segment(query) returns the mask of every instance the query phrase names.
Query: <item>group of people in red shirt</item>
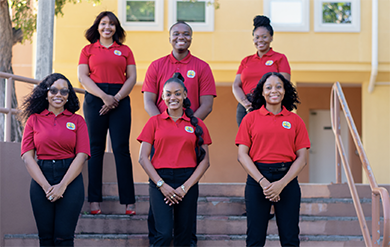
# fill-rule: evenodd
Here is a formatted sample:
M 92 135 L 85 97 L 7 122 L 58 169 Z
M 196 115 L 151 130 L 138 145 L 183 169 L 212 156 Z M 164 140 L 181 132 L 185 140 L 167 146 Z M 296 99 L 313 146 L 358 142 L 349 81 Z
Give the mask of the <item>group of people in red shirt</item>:
M 65 76 L 55 73 L 48 76 L 34 89 L 23 105 L 23 116 L 26 122 L 22 143 L 22 157 L 32 178 L 30 194 L 41 246 L 73 246 L 75 229 L 84 199 L 83 182 L 81 172 L 84 163 L 88 158 L 88 198 L 91 214 L 101 214 L 102 190 L 102 168 L 107 134 L 109 130 L 116 165 L 120 204 L 125 204 L 125 215 L 136 215 L 132 164 L 129 151 L 129 140 L 131 124 L 131 110 L 129 94 L 136 83 L 136 70 L 134 57 L 130 48 L 123 44 L 126 34 L 113 12 L 106 11 L 99 14 L 84 36 L 90 43 L 82 49 L 78 67 L 79 80 L 86 90 L 83 107 L 85 120 L 75 113 L 79 108 L 79 103 L 71 84 Z M 141 144 L 139 162 L 149 177 L 150 210 L 148 220 L 150 246 L 169 246 L 173 239 L 174 246 L 197 246 L 196 225 L 197 203 L 199 193 L 198 182 L 209 167 L 209 156 L 208 145 L 212 144 L 209 132 L 203 121 L 211 112 L 216 91 L 215 81 L 211 69 L 207 63 L 191 54 L 189 50 L 192 40 L 193 31 L 186 22 L 177 22 L 169 29 L 169 41 L 172 46 L 172 53 L 151 63 L 147 71 L 142 88 L 145 109 L 150 117 L 137 139 Z M 296 91 L 290 81 L 290 67 L 285 55 L 272 51 L 273 30 L 267 17 L 257 15 L 254 20 L 253 41 L 257 50 L 255 54 L 242 60 L 233 84 L 233 92 L 238 102 L 237 111 L 237 121 L 239 128 L 235 142 L 238 147 L 238 160 L 248 174 L 245 192 L 248 228 L 247 235 L 247 246 L 264 246 L 270 209 L 274 204 L 280 239 L 282 246 L 298 246 L 300 190 L 296 177 L 306 163 L 306 153 L 310 144 L 304 123 L 297 115 L 291 112 L 299 101 Z

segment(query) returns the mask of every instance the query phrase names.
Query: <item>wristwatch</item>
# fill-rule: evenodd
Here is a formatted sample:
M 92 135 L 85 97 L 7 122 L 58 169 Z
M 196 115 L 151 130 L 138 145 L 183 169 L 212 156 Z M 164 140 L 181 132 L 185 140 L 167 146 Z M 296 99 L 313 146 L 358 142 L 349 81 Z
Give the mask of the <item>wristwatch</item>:
M 157 183 L 156 185 L 158 189 L 160 189 L 164 183 L 164 180 L 162 179 L 160 179 Z

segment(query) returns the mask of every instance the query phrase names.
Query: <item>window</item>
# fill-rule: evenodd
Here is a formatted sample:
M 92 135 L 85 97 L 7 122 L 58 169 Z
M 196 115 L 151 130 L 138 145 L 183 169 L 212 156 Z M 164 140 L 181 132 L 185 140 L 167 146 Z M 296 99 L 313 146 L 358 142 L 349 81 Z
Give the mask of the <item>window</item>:
M 288 32 L 307 32 L 310 30 L 309 11 L 309 0 L 264 0 L 264 15 L 270 18 L 271 24 L 275 31 Z
M 360 32 L 360 0 L 315 0 L 315 31 L 320 32 Z
M 118 0 L 118 16 L 124 29 L 127 30 L 162 31 L 163 29 L 163 21 L 164 11 L 163 13 L 164 1 L 162 0 L 150 0 L 146 1 L 140 0 Z
M 213 1 L 207 0 L 199 0 L 195 1 L 185 0 L 169 0 L 169 27 L 178 21 L 185 21 L 191 26 L 194 31 L 214 31 L 214 10 Z

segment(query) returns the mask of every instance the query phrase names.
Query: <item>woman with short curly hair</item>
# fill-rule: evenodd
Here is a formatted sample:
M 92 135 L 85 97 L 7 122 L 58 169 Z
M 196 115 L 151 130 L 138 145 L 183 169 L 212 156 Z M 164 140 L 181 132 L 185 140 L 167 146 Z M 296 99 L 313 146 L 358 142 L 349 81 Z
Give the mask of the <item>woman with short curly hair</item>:
M 262 77 L 253 92 L 252 106 L 254 110 L 249 113 L 243 119 L 236 137 L 236 144 L 238 148 L 238 160 L 248 174 L 245 191 L 245 198 L 247 214 L 247 246 L 264 246 L 267 232 L 269 213 L 272 204 L 274 205 L 281 246 L 299 246 L 299 214 L 301 194 L 300 188 L 297 180 L 297 176 L 306 164 L 307 149 L 311 147 L 305 124 L 299 116 L 291 112 L 299 101 L 297 93 L 292 84 L 282 74 L 275 72 L 269 72 Z
M 73 246 L 75 228 L 79 217 L 84 200 L 84 187 L 81 172 L 85 160 L 90 156 L 89 139 L 86 123 L 83 118 L 75 113 L 79 108 L 79 101 L 71 84 L 67 78 L 61 74 L 55 73 L 46 77 L 30 94 L 22 106 L 23 110 L 22 116 L 26 121 L 21 147 L 22 158 L 32 179 L 30 187 L 30 197 L 39 237 L 40 246 Z M 35 154 L 38 160 L 35 160 Z

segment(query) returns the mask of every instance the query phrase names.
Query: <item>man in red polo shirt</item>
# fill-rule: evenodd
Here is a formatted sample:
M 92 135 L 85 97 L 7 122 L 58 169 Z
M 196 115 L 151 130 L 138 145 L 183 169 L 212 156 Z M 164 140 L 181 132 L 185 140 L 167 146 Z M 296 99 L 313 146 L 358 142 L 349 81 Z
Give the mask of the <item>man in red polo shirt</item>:
M 192 29 L 186 22 L 178 22 L 171 26 L 169 40 L 173 48 L 171 54 L 156 60 L 152 62 L 147 71 L 143 85 L 142 90 L 144 94 L 144 107 L 150 117 L 157 115 L 165 111 L 167 107 L 163 101 L 161 96 L 165 82 L 172 77 L 175 72 L 180 72 L 185 78 L 184 83 L 188 91 L 188 97 L 191 102 L 191 108 L 194 112 L 194 116 L 203 120 L 212 112 L 213 101 L 216 96 L 216 88 L 214 78 L 211 70 L 208 64 L 202 60 L 192 55 L 189 50 L 192 40 Z M 152 244 L 155 230 L 154 228 L 153 213 L 150 209 L 148 221 L 150 243 Z M 191 245 L 196 246 L 197 241 L 196 234 L 196 219 L 195 217 L 192 241 Z M 151 158 L 153 156 L 154 148 L 152 148 Z

